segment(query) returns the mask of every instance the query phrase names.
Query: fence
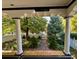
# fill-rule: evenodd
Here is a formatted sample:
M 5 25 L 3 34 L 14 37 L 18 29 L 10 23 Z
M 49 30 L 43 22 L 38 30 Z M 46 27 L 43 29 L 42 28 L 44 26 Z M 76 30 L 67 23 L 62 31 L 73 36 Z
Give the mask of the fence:
M 71 48 L 77 49 L 77 40 L 71 38 L 70 41 L 70 47 L 73 47 Z

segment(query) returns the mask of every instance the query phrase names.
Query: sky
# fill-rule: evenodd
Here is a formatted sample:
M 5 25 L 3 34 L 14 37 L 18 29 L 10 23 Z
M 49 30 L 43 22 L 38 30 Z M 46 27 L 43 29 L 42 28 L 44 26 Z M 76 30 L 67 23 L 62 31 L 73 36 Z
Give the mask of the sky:
M 51 17 L 47 16 L 42 17 L 45 18 L 47 21 L 48 24 L 50 20 L 50 18 Z

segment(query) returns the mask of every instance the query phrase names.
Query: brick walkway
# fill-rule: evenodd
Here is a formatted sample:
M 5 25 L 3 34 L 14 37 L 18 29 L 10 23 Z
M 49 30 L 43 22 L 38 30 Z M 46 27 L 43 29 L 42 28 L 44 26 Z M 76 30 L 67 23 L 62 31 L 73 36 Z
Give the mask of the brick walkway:
M 38 50 L 49 50 L 48 45 L 47 39 L 48 38 L 44 37 L 40 40 L 39 45 L 37 49 Z

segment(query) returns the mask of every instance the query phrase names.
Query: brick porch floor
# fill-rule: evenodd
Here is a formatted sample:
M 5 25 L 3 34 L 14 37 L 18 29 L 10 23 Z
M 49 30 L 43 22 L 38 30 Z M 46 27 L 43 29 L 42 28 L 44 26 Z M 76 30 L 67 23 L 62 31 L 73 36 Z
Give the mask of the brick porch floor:
M 30 56 L 28 55 L 32 56 L 30 55 L 35 56 L 46 56 L 53 55 L 60 56 L 64 56 L 64 55 L 63 51 L 53 50 L 26 50 L 28 51 L 24 51 L 23 54 L 24 55 Z M 16 53 L 16 51 L 4 51 L 3 50 L 2 55 L 15 55 Z

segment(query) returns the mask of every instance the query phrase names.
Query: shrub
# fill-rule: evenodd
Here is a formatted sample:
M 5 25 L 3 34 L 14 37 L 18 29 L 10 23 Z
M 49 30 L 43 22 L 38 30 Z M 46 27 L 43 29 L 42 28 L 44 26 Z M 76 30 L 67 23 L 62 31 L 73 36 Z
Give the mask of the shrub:
M 77 39 L 77 33 L 72 33 L 71 32 L 70 37 L 73 38 Z
M 56 42 L 55 37 L 51 37 L 47 38 L 50 40 L 48 40 L 49 44 L 49 48 L 52 49 L 57 49 L 57 40 Z
M 38 46 L 39 39 L 40 37 L 37 38 L 33 36 L 33 37 L 30 38 L 29 36 L 29 40 L 24 39 L 22 40 L 22 44 L 23 50 L 31 48 L 37 48 Z M 17 41 L 15 40 L 11 40 L 13 41 L 9 41 L 2 43 L 2 49 L 5 50 L 17 50 Z
M 38 46 L 39 39 L 34 37 L 32 37 L 32 39 L 31 37 L 29 41 L 30 43 L 30 48 L 37 48 Z
M 60 45 L 63 45 L 63 42 L 64 42 L 64 36 L 63 36 L 64 34 L 63 34 L 63 26 L 62 26 L 62 21 L 60 20 L 59 16 L 52 16 L 50 21 L 48 25 L 48 33 L 47 34 L 48 34 L 48 42 L 49 42 L 49 48 L 51 48 L 51 49 L 58 49 Z M 63 37 L 62 36 L 63 36 Z
M 64 45 L 65 33 L 63 32 L 58 33 L 58 36 L 56 36 L 57 38 L 57 40 L 58 44 L 63 45 Z
M 24 41 L 22 46 L 23 48 L 23 50 L 29 49 L 29 48 L 31 44 L 30 42 L 26 40 L 27 41 Z
M 15 44 L 13 44 L 11 48 L 11 50 L 17 50 L 17 45 Z
M 64 49 L 64 45 L 60 45 L 60 43 L 57 48 L 59 50 L 63 50 Z
M 25 35 L 22 35 L 22 39 L 25 39 Z
M 70 48 L 71 56 L 72 54 L 75 58 L 76 59 L 77 59 L 77 50 L 72 48 Z

